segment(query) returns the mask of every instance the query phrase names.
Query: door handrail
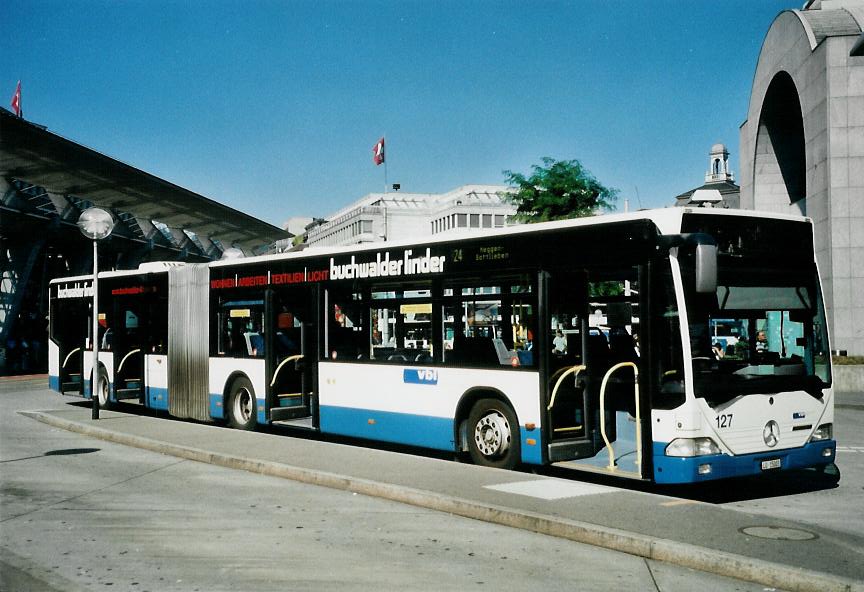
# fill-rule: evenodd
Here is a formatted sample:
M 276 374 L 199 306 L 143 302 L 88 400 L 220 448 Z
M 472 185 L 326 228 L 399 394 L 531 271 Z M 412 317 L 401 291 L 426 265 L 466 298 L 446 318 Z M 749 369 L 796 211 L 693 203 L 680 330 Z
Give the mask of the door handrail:
M 638 366 L 633 362 L 621 362 L 611 367 L 605 375 L 601 384 L 600 395 L 600 431 L 608 452 L 609 458 L 609 464 L 607 468 L 612 471 L 616 470 L 615 460 L 613 447 L 606 433 L 605 408 L 605 391 L 608 380 L 613 373 L 618 370 L 625 367 L 632 367 L 634 372 L 634 388 L 636 419 L 636 447 L 637 457 L 636 464 L 641 468 L 642 454 L 641 429 L 641 422 L 639 398 L 638 373 Z
M 270 384 L 270 388 L 274 386 L 279 373 L 282 368 L 287 362 L 294 361 L 304 358 L 304 354 L 298 354 L 296 355 L 289 356 L 282 360 L 274 372 L 273 377 Z
M 80 347 L 73 349 L 66 357 L 62 365 L 62 368 L 65 368 L 68 361 L 71 356 L 77 352 L 81 351 Z
M 132 355 L 136 353 L 140 353 L 142 351 L 139 349 L 134 349 L 127 353 L 122 359 L 117 370 L 117 374 L 120 375 L 119 374 L 122 370 L 124 364 L 127 359 Z
M 574 380 L 575 381 L 581 371 L 587 368 L 585 365 L 577 365 L 567 369 L 561 374 L 552 390 L 552 394 L 549 405 L 547 407 L 547 411 L 551 411 L 554 405 L 558 390 L 564 378 L 570 373 L 575 371 Z

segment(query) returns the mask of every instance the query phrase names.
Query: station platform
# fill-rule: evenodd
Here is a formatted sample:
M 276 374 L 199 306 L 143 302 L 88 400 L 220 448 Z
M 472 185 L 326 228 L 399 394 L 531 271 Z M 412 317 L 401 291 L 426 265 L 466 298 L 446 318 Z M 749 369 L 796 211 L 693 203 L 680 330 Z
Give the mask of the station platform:
M 859 538 L 806 524 L 738 510 L 694 499 L 684 491 L 594 477 L 582 473 L 552 469 L 538 473 L 499 470 L 459 463 L 430 451 L 396 449 L 373 443 L 332 438 L 274 427 L 262 432 L 242 432 L 215 425 L 157 417 L 134 405 L 100 413 L 100 420 L 92 420 L 89 402 L 69 398 L 58 401 L 57 409 L 21 412 L 37 421 L 92 437 L 187 459 L 349 491 L 598 546 L 789 591 L 864 591 L 864 532 Z

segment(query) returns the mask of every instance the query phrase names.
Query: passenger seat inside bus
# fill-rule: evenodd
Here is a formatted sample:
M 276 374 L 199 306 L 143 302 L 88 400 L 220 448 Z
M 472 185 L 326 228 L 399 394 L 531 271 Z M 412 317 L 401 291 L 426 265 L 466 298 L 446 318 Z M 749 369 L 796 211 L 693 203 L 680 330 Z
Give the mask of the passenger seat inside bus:
M 481 366 L 486 367 L 493 366 L 499 366 L 499 359 L 491 337 L 466 337 L 458 333 L 454 336 L 453 348 L 448 354 L 448 361 L 456 364 L 470 366 Z

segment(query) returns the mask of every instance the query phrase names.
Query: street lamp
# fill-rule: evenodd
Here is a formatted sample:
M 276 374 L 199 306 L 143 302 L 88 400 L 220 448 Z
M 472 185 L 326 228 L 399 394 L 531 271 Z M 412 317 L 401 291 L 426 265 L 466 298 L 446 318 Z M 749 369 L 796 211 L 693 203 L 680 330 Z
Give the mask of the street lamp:
M 111 234 L 115 223 L 113 216 L 108 212 L 100 208 L 92 207 L 82 212 L 77 222 L 79 228 L 83 235 L 93 241 L 93 309 L 92 334 L 93 356 L 93 378 L 91 385 L 92 412 L 91 417 L 95 420 L 99 419 L 99 403 L 98 394 L 100 390 L 100 376 L 98 358 L 99 343 L 98 336 L 98 250 L 97 245 L 98 241 L 107 237 Z

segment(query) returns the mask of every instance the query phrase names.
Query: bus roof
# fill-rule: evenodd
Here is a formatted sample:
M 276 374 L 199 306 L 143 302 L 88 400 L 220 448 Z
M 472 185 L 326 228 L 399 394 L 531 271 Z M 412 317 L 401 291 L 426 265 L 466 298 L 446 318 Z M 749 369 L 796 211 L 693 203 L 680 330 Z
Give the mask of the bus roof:
M 687 213 L 694 213 L 723 216 L 742 216 L 760 218 L 780 219 L 792 221 L 809 222 L 809 218 L 785 214 L 736 209 L 672 207 L 666 208 L 645 210 L 555 221 L 511 226 L 498 229 L 489 229 L 482 233 L 469 231 L 461 232 L 449 232 L 441 236 L 429 237 L 420 242 L 425 245 L 432 245 L 450 242 L 455 240 L 519 235 L 558 229 L 583 227 L 632 221 L 648 220 L 655 224 L 661 234 L 675 234 L 680 232 L 682 216 Z M 399 241 L 374 242 L 344 246 L 324 247 L 309 247 L 300 251 L 209 262 L 209 267 L 222 267 L 254 262 L 262 262 L 339 254 L 402 248 L 417 245 L 419 241 L 401 240 Z
M 513 236 L 559 229 L 594 226 L 624 222 L 646 220 L 652 222 L 661 234 L 675 234 L 680 232 L 682 217 L 689 213 L 709 215 L 775 219 L 811 223 L 809 218 L 794 215 L 736 209 L 669 207 L 564 220 L 512 226 L 499 229 L 490 229 L 483 233 L 471 232 L 449 232 L 444 235 L 425 239 L 422 244 L 431 245 L 457 240 L 490 237 Z M 401 240 L 397 241 L 376 242 L 336 247 L 309 247 L 300 251 L 215 261 L 205 264 L 211 267 L 229 267 L 235 265 L 306 258 L 334 254 L 353 253 L 386 249 L 395 249 L 416 245 L 417 241 Z M 149 262 L 141 265 L 138 269 L 100 272 L 100 278 L 120 277 L 148 273 L 166 272 L 172 267 L 180 267 L 187 264 L 178 262 Z M 54 279 L 51 283 L 91 279 L 91 275 Z

